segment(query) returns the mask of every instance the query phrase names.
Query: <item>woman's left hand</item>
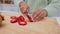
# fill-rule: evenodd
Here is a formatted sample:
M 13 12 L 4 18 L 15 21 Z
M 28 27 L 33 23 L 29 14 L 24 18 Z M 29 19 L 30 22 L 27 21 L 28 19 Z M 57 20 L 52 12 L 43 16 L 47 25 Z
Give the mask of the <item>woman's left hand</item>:
M 39 9 L 36 9 L 32 15 L 34 21 L 39 21 L 48 15 L 48 14 L 47 10 L 38 8 Z

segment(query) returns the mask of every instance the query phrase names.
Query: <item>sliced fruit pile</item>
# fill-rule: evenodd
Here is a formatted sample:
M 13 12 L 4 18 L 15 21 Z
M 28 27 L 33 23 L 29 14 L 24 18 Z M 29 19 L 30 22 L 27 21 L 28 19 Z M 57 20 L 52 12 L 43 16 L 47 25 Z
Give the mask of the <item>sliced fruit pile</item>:
M 0 27 L 2 25 L 2 21 L 4 21 L 4 16 L 0 15 Z
M 27 22 L 23 16 L 15 17 L 17 16 L 12 16 L 9 18 L 11 18 L 10 22 L 13 23 L 19 22 L 18 23 L 18 24 L 23 26 L 27 24 Z M 29 22 L 34 22 L 30 19 L 32 18 L 28 15 L 26 16 L 29 18 Z
M 12 23 L 16 23 L 17 21 L 19 25 L 26 25 L 27 23 L 27 22 L 23 16 L 15 17 L 17 16 L 11 16 L 11 19 L 13 19 L 9 21 Z M 28 15 L 28 10 L 25 9 L 22 11 L 23 15 L 24 13 L 27 18 L 28 18 L 29 22 L 33 22 L 33 20 L 29 14 Z

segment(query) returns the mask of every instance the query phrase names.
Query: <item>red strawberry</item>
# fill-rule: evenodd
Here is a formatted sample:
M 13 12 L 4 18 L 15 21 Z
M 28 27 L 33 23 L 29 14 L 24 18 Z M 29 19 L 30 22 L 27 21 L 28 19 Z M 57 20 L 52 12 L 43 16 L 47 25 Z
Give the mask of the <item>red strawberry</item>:
M 28 22 L 24 21 L 19 22 L 18 20 L 18 24 L 23 26 L 27 24 L 27 23 Z
M 17 21 L 17 19 L 13 19 L 9 21 L 12 23 L 16 23 Z
M 14 16 L 9 17 L 12 19 L 16 19 L 18 17 Z
M 32 18 L 28 15 L 28 11 L 29 10 L 25 9 L 23 10 L 23 14 L 25 14 L 28 18 L 30 22 L 33 22 Z
M 24 21 L 25 20 L 23 16 L 19 16 L 18 18 L 22 21 Z
M 24 18 L 23 16 L 19 16 L 17 19 L 18 24 L 21 25 L 26 25 L 27 23 Z
M 0 15 L 0 16 L 2 19 L 3 20 L 4 20 L 4 16 Z
M 11 23 L 16 23 L 17 22 L 17 18 L 18 17 L 14 16 L 9 17 L 13 20 L 10 20 Z

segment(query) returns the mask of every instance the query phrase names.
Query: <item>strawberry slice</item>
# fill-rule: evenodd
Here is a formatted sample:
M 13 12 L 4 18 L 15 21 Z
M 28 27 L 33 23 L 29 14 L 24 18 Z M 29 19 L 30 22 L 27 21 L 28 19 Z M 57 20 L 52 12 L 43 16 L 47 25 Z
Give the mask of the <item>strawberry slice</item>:
M 23 16 L 19 16 L 18 18 L 22 21 L 24 21 L 25 20 Z
M 23 16 L 19 16 L 17 19 L 17 21 L 19 25 L 23 25 L 23 26 L 27 24 L 27 23 L 24 18 Z
M 17 19 L 13 19 L 9 21 L 12 23 L 16 23 L 17 21 Z
M 18 17 L 14 16 L 9 17 L 11 18 L 10 22 L 12 23 L 16 23 L 17 22 L 17 18 Z
M 18 24 L 23 26 L 27 24 L 27 22 L 25 21 L 18 21 Z
M 14 16 L 9 17 L 12 19 L 16 19 L 18 17 Z

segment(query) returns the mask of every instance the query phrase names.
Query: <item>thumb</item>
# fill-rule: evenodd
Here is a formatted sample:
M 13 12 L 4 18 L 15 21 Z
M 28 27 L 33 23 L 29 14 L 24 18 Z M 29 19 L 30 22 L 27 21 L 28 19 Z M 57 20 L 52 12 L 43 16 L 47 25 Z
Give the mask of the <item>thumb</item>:
M 24 9 L 22 12 L 25 14 L 28 14 L 28 9 Z

